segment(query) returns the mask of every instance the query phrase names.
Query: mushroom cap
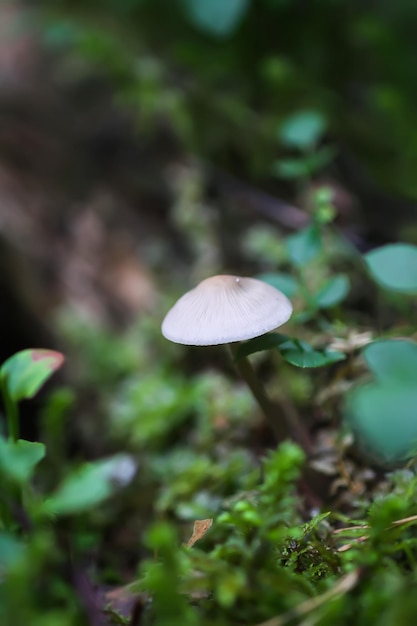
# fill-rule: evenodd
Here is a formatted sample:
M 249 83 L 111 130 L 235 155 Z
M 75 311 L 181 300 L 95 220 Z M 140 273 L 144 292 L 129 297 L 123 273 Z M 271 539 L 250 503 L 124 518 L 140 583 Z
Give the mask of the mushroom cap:
M 217 275 L 204 280 L 178 300 L 164 318 L 162 325 L 162 333 L 164 337 L 176 343 L 187 345 L 217 345 L 245 340 L 262 335 L 284 324 L 292 315 L 292 305 L 286 296 L 276 288 L 258 279 L 228 275 Z

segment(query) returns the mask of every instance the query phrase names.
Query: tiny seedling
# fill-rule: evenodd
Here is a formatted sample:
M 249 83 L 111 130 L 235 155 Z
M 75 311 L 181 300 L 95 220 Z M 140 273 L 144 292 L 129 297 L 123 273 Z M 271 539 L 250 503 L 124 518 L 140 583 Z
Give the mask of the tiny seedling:
M 136 467 L 129 455 L 122 454 L 90 463 L 85 463 L 68 473 L 52 494 L 43 494 L 33 487 L 33 478 L 37 466 L 47 454 L 46 446 L 40 442 L 20 439 L 19 401 L 32 399 L 54 372 L 60 368 L 64 361 L 64 355 L 59 352 L 43 349 L 27 349 L 15 354 L 5 361 L 0 369 L 0 384 L 4 402 L 8 437 L 0 435 L 0 476 L 3 480 L 0 501 L 0 524 L 12 532 L 18 529 L 15 518 L 16 506 L 21 507 L 25 517 L 31 522 L 47 520 L 50 516 L 74 514 L 90 509 L 110 496 L 119 486 L 129 482 L 135 472 Z

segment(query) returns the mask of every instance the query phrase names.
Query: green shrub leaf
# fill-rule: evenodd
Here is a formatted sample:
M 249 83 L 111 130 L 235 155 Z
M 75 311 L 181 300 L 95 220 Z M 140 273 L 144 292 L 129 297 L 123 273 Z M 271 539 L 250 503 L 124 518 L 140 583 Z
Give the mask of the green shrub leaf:
M 365 261 L 370 273 L 374 280 L 382 286 L 391 290 L 403 293 L 413 294 L 417 293 L 417 247 L 412 245 L 399 243 L 387 245 L 372 251 L 365 255 Z
M 344 354 L 340 352 L 323 350 L 319 351 L 313 349 L 309 350 L 299 349 L 282 349 L 281 347 L 280 351 L 284 359 L 292 365 L 302 368 L 314 368 L 326 366 L 340 361 L 346 358 Z
M 0 437 L 0 472 L 13 481 L 22 484 L 27 482 L 31 479 L 35 466 L 45 457 L 45 448 L 44 444 L 37 442 L 32 442 L 24 440 L 12 441 L 8 441 Z
M 416 385 L 404 384 L 394 381 L 390 383 L 374 383 L 363 385 L 352 392 L 348 400 L 347 411 L 348 421 L 354 432 L 361 448 L 372 457 L 388 466 L 407 461 L 417 453 L 417 389 Z
M 293 264 L 299 267 L 304 266 L 314 260 L 322 250 L 322 244 L 319 230 L 316 225 L 312 225 L 287 238 L 286 243 L 287 251 L 290 259 Z
M 314 301 L 317 307 L 322 309 L 332 307 L 338 304 L 345 299 L 349 291 L 350 285 L 349 278 L 343 273 L 332 278 L 323 286 L 315 297 Z
M 308 158 L 288 158 L 275 161 L 273 165 L 272 172 L 279 178 L 291 180 L 303 178 L 310 175 L 310 164 Z
M 332 161 L 336 153 L 335 149 L 330 146 L 326 146 L 310 154 L 297 157 L 280 159 L 274 162 L 272 168 L 272 173 L 279 178 L 287 179 L 291 180 L 296 179 L 301 179 L 315 174 Z
M 373 342 L 365 347 L 362 353 L 365 360 L 368 366 L 376 377 L 381 381 L 386 381 L 391 382 L 398 381 L 399 383 L 408 381 L 417 383 L 417 343 L 410 340 L 396 339 L 387 339 Z
M 189 20 L 198 28 L 210 34 L 222 37 L 228 36 L 234 31 L 245 14 L 249 6 L 249 0 L 181 0 L 184 6 Z
M 235 357 L 238 360 L 257 352 L 277 348 L 284 359 L 293 365 L 303 368 L 312 368 L 325 366 L 345 359 L 345 355 L 340 352 L 324 350 L 317 350 L 307 343 L 301 340 L 295 339 L 279 333 L 270 333 L 253 339 L 239 345 Z
M 298 112 L 287 119 L 281 128 L 279 136 L 282 143 L 290 147 L 294 147 L 300 149 L 308 149 L 317 143 L 320 139 L 326 127 L 326 121 L 323 115 L 317 111 L 311 110 L 307 110 Z
M 287 343 L 292 340 L 288 336 L 277 333 L 269 333 L 239 344 L 235 354 L 235 359 L 238 360 L 255 353 L 276 348 L 283 344 Z
M 111 458 L 84 464 L 67 477 L 54 493 L 45 502 L 41 511 L 48 514 L 75 514 L 89 510 L 101 503 L 119 489 L 121 484 L 126 482 L 124 478 L 120 478 L 120 467 L 130 462 L 131 456 L 120 454 Z
M 288 297 L 291 297 L 295 295 L 299 289 L 298 283 L 291 275 L 284 273 L 275 273 L 263 273 L 255 277 L 271 285 L 282 292 Z
M 16 537 L 0 529 L 0 546 L 1 564 L 3 572 L 20 560 L 25 552 L 25 545 Z

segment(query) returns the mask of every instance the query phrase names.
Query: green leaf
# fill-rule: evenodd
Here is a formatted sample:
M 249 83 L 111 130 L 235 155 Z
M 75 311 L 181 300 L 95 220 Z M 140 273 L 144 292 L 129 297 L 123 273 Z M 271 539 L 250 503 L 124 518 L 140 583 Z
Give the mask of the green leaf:
M 324 350 L 320 351 L 312 349 L 308 351 L 301 349 L 293 349 L 285 350 L 281 349 L 281 354 L 286 361 L 295 366 L 303 368 L 315 368 L 333 364 L 345 359 L 346 357 L 343 353 Z
M 173 527 L 166 522 L 161 521 L 154 524 L 147 532 L 145 539 L 147 547 L 153 550 L 162 550 L 164 554 L 174 552 L 178 544 L 178 538 Z
M 11 480 L 20 484 L 26 483 L 31 479 L 35 466 L 45 457 L 45 448 L 44 444 L 37 442 L 31 442 L 24 440 L 12 441 L 8 441 L 0 437 L 0 472 Z
M 0 369 L 0 380 L 6 388 L 11 399 L 15 402 L 25 399 L 32 398 L 53 373 L 61 366 L 64 360 L 64 356 L 59 352 L 43 349 L 28 349 L 15 354 L 5 361 Z
M 320 290 L 313 300 L 318 308 L 329 308 L 335 306 L 345 299 L 349 291 L 350 287 L 349 279 L 345 274 L 340 274 L 330 279 Z
M 269 333 L 239 344 L 235 354 L 235 359 L 239 360 L 245 357 L 258 352 L 275 348 L 291 340 L 288 336 L 277 333 Z
M 111 458 L 84 464 L 66 478 L 58 488 L 44 503 L 41 510 L 43 513 L 59 515 L 74 514 L 90 510 L 105 500 L 120 488 L 121 483 L 127 482 L 120 475 L 120 468 L 124 465 L 132 463 L 130 455 L 120 454 Z M 134 477 L 132 473 L 128 478 Z
M 376 341 L 366 346 L 362 353 L 367 364 L 373 373 L 381 382 L 385 381 L 391 383 L 395 382 L 404 383 L 408 381 L 412 383 L 417 383 L 417 343 L 410 340 L 394 339 L 384 340 Z
M 286 242 L 286 246 L 289 257 L 293 264 L 299 267 L 302 267 L 314 260 L 318 256 L 322 249 L 322 245 L 319 228 L 314 224 L 287 238 Z
M 417 293 L 417 247 L 409 244 L 390 244 L 377 249 L 366 254 L 364 258 L 370 273 L 374 280 L 382 286 L 388 289 L 399 292 L 409 294 L 413 294 Z
M 184 6 L 189 20 L 197 27 L 209 34 L 221 37 L 225 37 L 231 34 L 235 30 L 249 8 L 249 0 L 181 0 Z
M 305 178 L 315 174 L 324 168 L 328 163 L 332 161 L 336 153 L 335 149 L 330 146 L 325 146 L 311 154 L 295 158 L 280 159 L 274 162 L 271 172 L 280 178 L 292 180 Z
M 19 561 L 24 554 L 25 550 L 24 544 L 15 537 L 3 531 L 0 531 L 0 558 L 2 573 Z
M 310 174 L 314 174 L 321 170 L 329 163 L 333 160 L 336 154 L 335 148 L 331 146 L 324 146 L 317 150 L 306 158 L 307 163 Z
M 417 452 L 417 421 L 416 417 L 417 397 L 417 387 L 413 384 L 404 384 L 394 381 L 390 383 L 373 383 L 361 386 L 350 394 L 347 405 L 347 419 L 354 432 L 360 447 L 373 458 L 388 466 L 393 466 L 412 458 Z
M 291 275 L 284 273 L 264 273 L 255 277 L 271 285 L 282 292 L 288 297 L 291 297 L 295 295 L 299 289 L 298 283 Z
M 311 368 L 324 366 L 346 359 L 345 354 L 338 352 L 325 350 L 316 350 L 309 344 L 301 340 L 295 339 L 279 333 L 270 333 L 253 339 L 239 345 L 235 355 L 236 361 L 257 352 L 277 348 L 285 360 L 295 366 L 305 368 Z
M 322 522 L 333 514 L 329 511 L 327 511 L 316 515 L 308 522 L 303 525 L 303 531 L 305 535 L 311 534 L 314 530 L 318 529 Z
M 294 179 L 301 179 L 310 176 L 310 166 L 308 158 L 288 158 L 286 159 L 281 159 L 274 162 L 272 169 L 272 173 L 276 175 L 279 178 L 291 180 Z
M 298 112 L 287 119 L 284 123 L 280 130 L 279 137 L 282 143 L 288 146 L 302 150 L 308 149 L 315 145 L 320 139 L 326 128 L 326 121 L 323 115 L 317 111 L 313 110 L 306 110 Z

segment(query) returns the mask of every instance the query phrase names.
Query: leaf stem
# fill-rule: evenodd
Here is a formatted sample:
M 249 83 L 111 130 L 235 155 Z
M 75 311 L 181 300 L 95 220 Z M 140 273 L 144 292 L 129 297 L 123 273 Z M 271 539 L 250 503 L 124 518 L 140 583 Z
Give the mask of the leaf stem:
M 6 414 L 8 427 L 9 440 L 13 441 L 17 441 L 19 438 L 19 415 L 18 406 L 16 402 L 12 399 L 8 391 L 7 386 L 5 381 L 3 380 L 1 384 L 1 388 L 4 400 Z

